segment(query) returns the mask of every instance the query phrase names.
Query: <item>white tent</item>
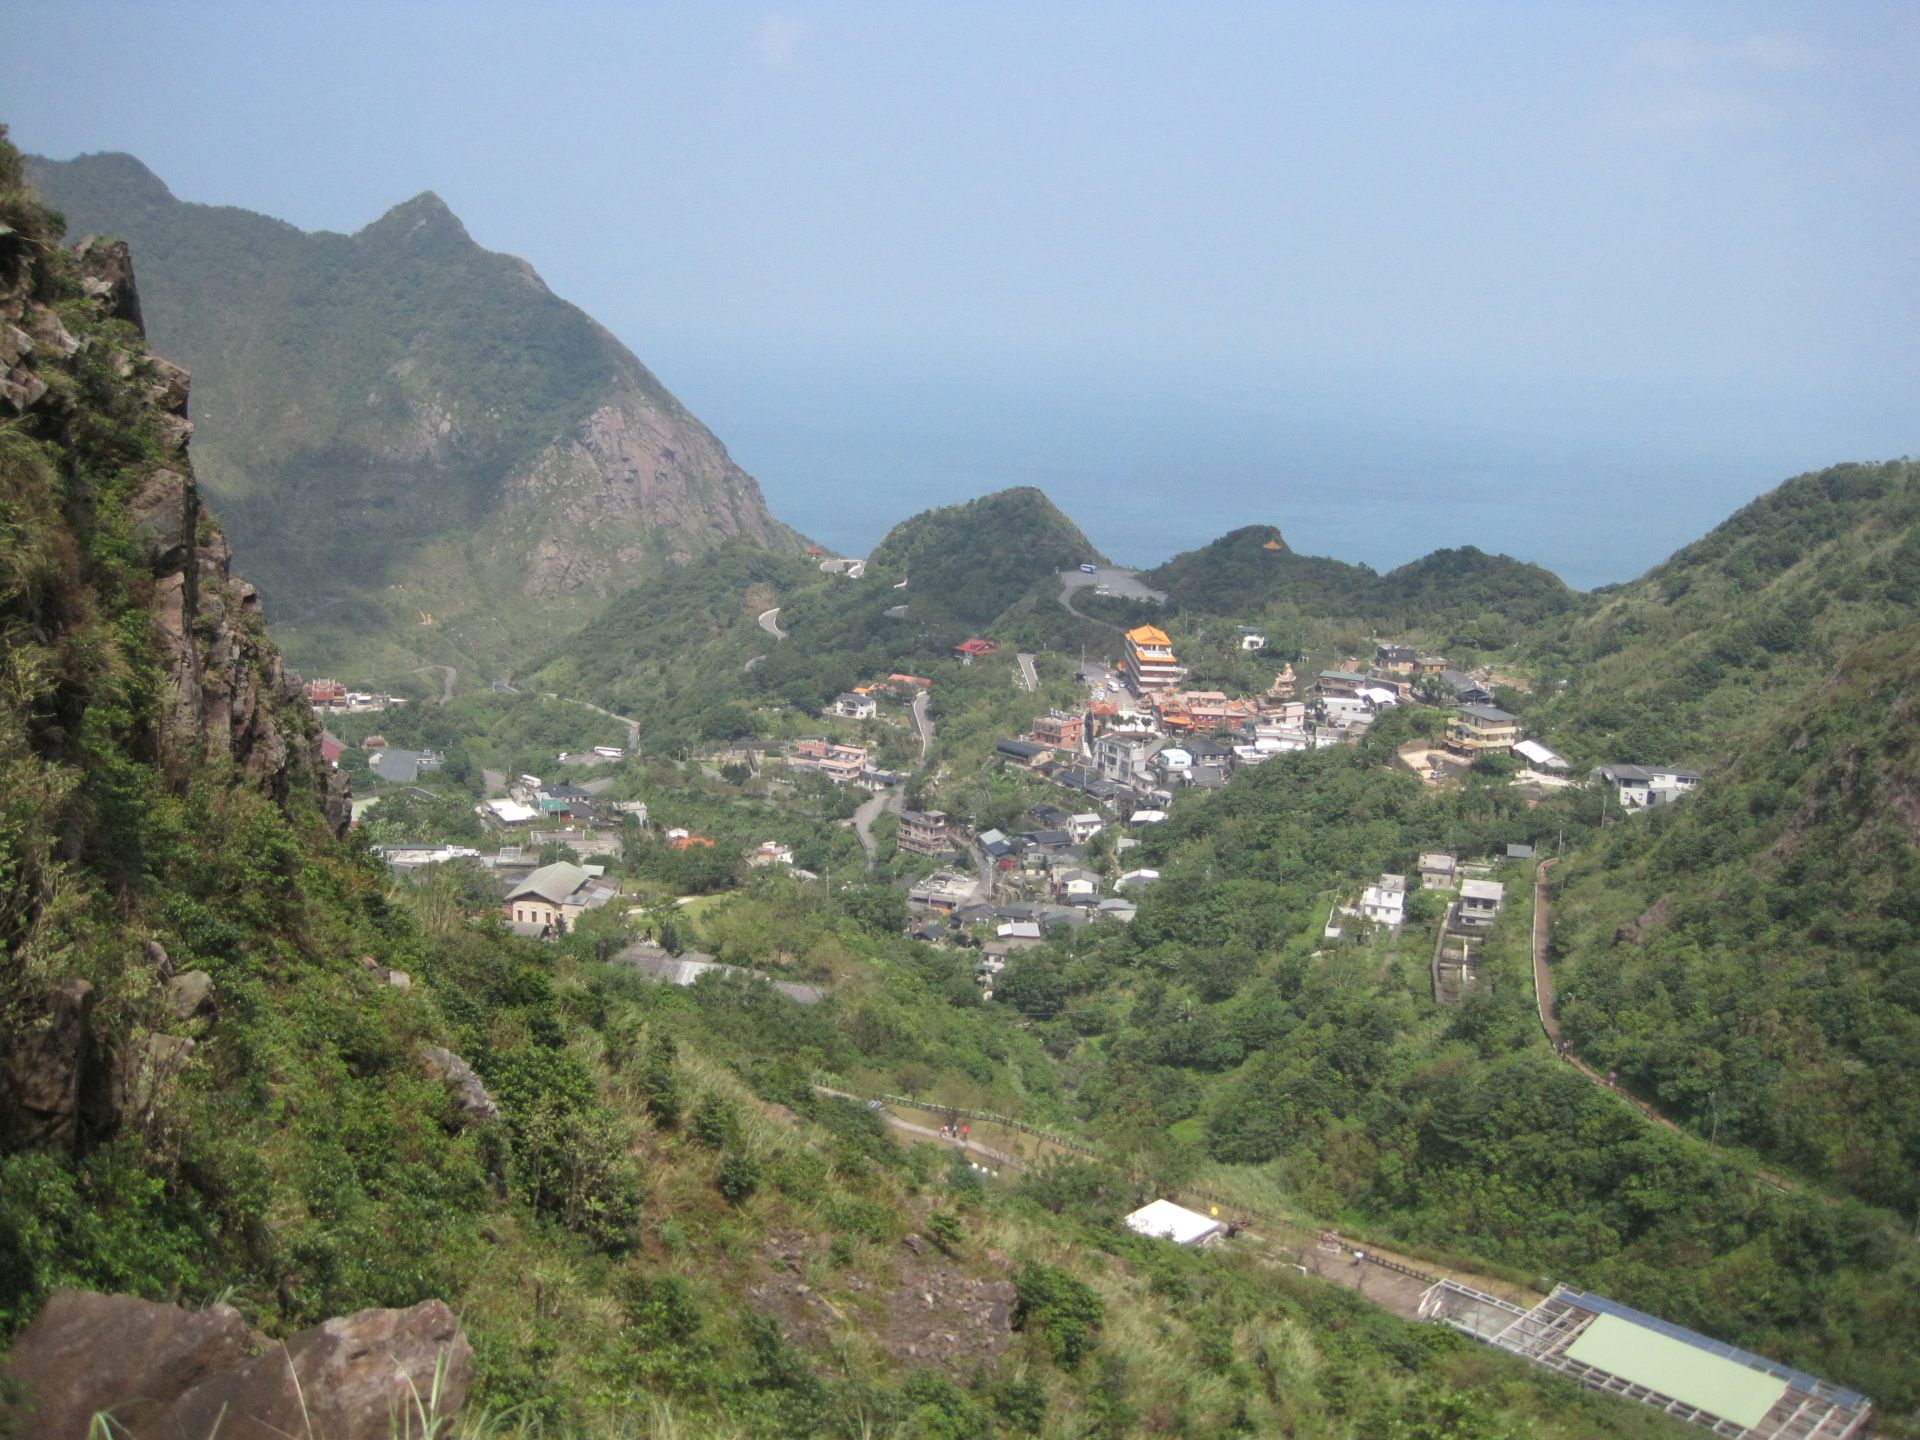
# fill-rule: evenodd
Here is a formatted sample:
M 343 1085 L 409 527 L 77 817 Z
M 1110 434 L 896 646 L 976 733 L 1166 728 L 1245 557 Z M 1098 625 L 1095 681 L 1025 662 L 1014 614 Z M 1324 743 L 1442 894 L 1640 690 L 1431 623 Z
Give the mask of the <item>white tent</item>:
M 1124 1223 L 1136 1233 L 1149 1237 L 1167 1239 L 1182 1245 L 1202 1244 L 1226 1234 L 1227 1227 L 1224 1222 L 1196 1212 L 1164 1199 L 1158 1199 L 1125 1216 Z

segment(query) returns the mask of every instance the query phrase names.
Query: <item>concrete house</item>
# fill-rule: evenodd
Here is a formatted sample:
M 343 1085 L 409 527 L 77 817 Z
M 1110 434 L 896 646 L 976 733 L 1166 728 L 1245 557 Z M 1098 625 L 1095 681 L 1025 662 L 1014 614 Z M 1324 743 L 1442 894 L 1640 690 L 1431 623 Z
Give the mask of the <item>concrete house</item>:
M 1426 852 L 1419 856 L 1417 867 L 1423 889 L 1450 891 L 1456 887 L 1460 878 L 1458 862 L 1453 855 L 1439 852 Z
M 1130 785 L 1148 774 L 1150 763 L 1166 744 L 1162 737 L 1147 732 L 1131 731 L 1111 731 L 1094 741 L 1094 766 L 1102 778 L 1118 784 Z
M 1375 884 L 1364 889 L 1359 906 L 1362 916 L 1375 923 L 1397 928 L 1403 923 L 1405 916 L 1405 903 L 1408 886 L 1406 876 L 1383 873 Z
M 1469 929 L 1484 929 L 1491 926 L 1504 902 L 1504 885 L 1499 882 L 1482 879 L 1467 879 L 1460 885 L 1460 898 L 1455 910 L 1456 924 Z
M 1490 705 L 1467 704 L 1459 707 L 1451 718 L 1445 744 L 1448 751 L 1470 762 L 1485 754 L 1509 754 L 1519 739 L 1519 721 L 1514 715 Z
M 512 923 L 550 926 L 556 934 L 570 931 L 583 913 L 602 907 L 621 892 L 620 882 L 605 878 L 603 867 L 557 862 L 535 869 L 522 880 L 510 884 L 505 895 L 505 918 Z
M 1590 774 L 1590 779 L 1615 786 L 1622 810 L 1643 810 L 1670 803 L 1696 788 L 1701 777 L 1696 771 L 1617 764 L 1596 767 Z
M 943 812 L 924 812 L 905 810 L 900 813 L 896 842 L 901 850 L 930 857 L 944 854 L 950 847 L 947 817 Z
M 840 717 L 856 720 L 867 720 L 877 717 L 877 703 L 872 696 L 851 692 L 845 692 L 837 696 L 830 708 L 830 713 Z
M 1079 752 L 1085 739 L 1085 716 L 1072 712 L 1053 710 L 1033 721 L 1030 734 L 1034 742 L 1053 749 Z

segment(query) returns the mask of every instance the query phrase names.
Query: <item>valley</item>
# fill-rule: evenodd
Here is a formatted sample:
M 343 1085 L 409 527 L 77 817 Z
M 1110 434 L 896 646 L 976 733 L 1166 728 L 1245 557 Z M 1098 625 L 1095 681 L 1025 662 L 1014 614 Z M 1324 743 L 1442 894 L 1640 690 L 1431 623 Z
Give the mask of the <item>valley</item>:
M 1636 581 L 1585 595 L 1515 558 L 1451 548 L 1385 573 L 1295 551 L 1273 524 L 1250 525 L 1141 573 L 1113 566 L 1040 490 L 1019 486 L 902 519 L 861 562 L 829 557 L 769 516 L 753 482 L 630 354 L 425 196 L 349 238 L 182 204 L 126 156 L 30 170 L 75 221 L 132 235 L 71 251 L 12 148 L 0 149 L 0 286 L 10 422 L 0 429 L 0 835 L 0 1344 L 15 1345 L 63 1289 L 235 1310 L 269 1342 L 344 1315 L 444 1301 L 471 1361 L 435 1435 L 1680 1436 L 1729 1420 L 1605 1337 L 1657 1335 L 1738 1369 L 1747 1434 L 1920 1436 L 1920 968 L 1919 951 L 1920 466 L 1898 459 L 1795 476 Z M 213 337 L 224 253 L 257 277 L 230 305 L 260 348 Z M 476 328 L 525 341 L 490 370 L 456 372 Z M 1184 1246 L 1133 1223 L 1164 1200 L 1199 1227 Z M 1489 1314 L 1541 1330 L 1531 1348 L 1481 1343 Z M 318 376 L 301 355 L 349 351 L 354 363 Z M 336 292 L 320 315 L 266 296 Z

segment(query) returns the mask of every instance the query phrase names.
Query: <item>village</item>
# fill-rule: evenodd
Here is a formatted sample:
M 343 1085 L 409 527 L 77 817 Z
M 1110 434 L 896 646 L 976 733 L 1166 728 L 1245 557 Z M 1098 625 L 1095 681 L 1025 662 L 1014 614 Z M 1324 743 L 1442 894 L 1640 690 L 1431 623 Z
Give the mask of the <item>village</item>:
M 1128 858 L 1187 791 L 1213 791 L 1281 754 L 1355 744 L 1394 707 L 1419 704 L 1447 710 L 1443 737 L 1398 745 L 1391 761 L 1432 787 L 1454 784 L 1490 760 L 1530 800 L 1580 783 L 1565 760 L 1498 704 L 1499 692 L 1525 695 L 1523 683 L 1391 641 L 1377 642 L 1370 657 L 1343 656 L 1305 682 L 1284 658 L 1258 693 L 1194 687 L 1166 629 L 1148 622 L 1123 629 L 1112 663 L 1081 660 L 1073 676 L 1079 703 L 1036 705 L 1025 732 L 995 741 L 989 762 L 1033 796 L 1018 826 L 998 827 L 904 802 L 907 776 L 879 759 L 874 727 L 901 726 L 924 754 L 932 744 L 931 677 L 895 671 L 840 693 L 820 712 L 820 732 L 723 742 L 688 759 L 709 776 L 753 777 L 771 794 L 804 778 L 872 795 L 853 822 L 874 869 L 873 820 L 884 811 L 894 817 L 891 872 L 906 896 L 909 938 L 968 956 L 981 997 L 990 1000 L 1009 959 L 1055 935 L 1099 923 L 1129 924 L 1160 872 Z M 612 778 L 630 757 L 623 746 L 599 745 L 554 757 L 570 778 L 502 774 L 474 808 L 485 846 L 408 838 L 381 842 L 377 852 L 397 876 L 457 858 L 491 874 L 503 923 L 527 939 L 555 939 L 610 905 L 637 925 L 642 916 L 616 871 L 636 835 L 676 851 L 713 850 L 717 841 L 676 823 L 656 825 L 647 801 L 608 798 Z M 1421 855 L 1417 876 L 1386 873 L 1331 903 L 1320 938 L 1327 946 L 1398 934 L 1411 918 L 1437 919 L 1430 980 L 1435 1001 L 1452 1005 L 1486 984 L 1479 951 L 1506 898 L 1496 867 L 1533 858 L 1531 846 L 1513 845 L 1505 856 Z M 356 814 L 395 792 L 425 801 L 444 754 L 396 746 L 374 733 L 358 742 L 377 793 L 356 802 Z M 1699 783 L 1691 771 L 1614 763 L 1587 775 L 1626 815 L 1672 802 Z M 325 680 L 309 683 L 308 696 L 322 716 L 368 716 L 406 700 Z M 668 955 L 650 935 L 631 943 L 629 959 L 655 978 L 690 983 L 715 962 L 697 952 Z M 741 875 L 773 866 L 803 883 L 822 878 L 796 862 L 792 843 L 768 837 L 737 856 L 715 857 Z M 969 668 L 1002 654 L 998 641 L 977 634 L 952 646 L 952 663 Z M 1242 625 L 1231 633 L 1232 650 L 1254 662 L 1273 653 L 1262 628 Z M 1020 653 L 1014 683 L 1037 691 L 1034 655 Z M 337 765 L 344 746 L 329 733 L 324 754 Z

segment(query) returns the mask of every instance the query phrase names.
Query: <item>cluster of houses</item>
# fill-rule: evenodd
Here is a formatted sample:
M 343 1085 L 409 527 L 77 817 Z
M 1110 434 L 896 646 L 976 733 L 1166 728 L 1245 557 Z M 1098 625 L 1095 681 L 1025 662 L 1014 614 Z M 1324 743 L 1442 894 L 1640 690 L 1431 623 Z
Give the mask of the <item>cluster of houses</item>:
M 379 692 L 353 690 L 335 679 L 327 678 L 306 681 L 304 687 L 307 700 L 317 710 L 332 713 L 363 713 L 376 712 L 405 705 L 407 699 Z
M 1461 861 L 1451 854 L 1430 852 L 1419 855 L 1416 876 L 1419 890 L 1456 894 L 1456 900 L 1450 903 L 1445 928 L 1464 934 L 1485 934 L 1504 905 L 1505 885 L 1490 879 L 1496 860 Z M 1356 904 L 1334 907 L 1324 930 L 1325 939 L 1340 939 L 1346 935 L 1346 921 L 1357 919 L 1395 931 L 1404 924 L 1411 883 L 1407 874 L 1381 873 L 1374 882 L 1364 888 Z M 1507 859 L 1531 858 L 1531 846 L 1508 846 Z
M 1090 867 L 1086 845 L 1109 824 L 1095 813 L 1073 814 L 1042 804 L 1028 811 L 1034 827 L 1011 835 L 997 829 L 984 830 L 971 840 L 970 853 L 989 874 L 984 878 L 950 869 L 939 870 L 916 883 L 907 894 L 914 921 L 908 933 L 922 942 L 977 948 L 975 976 L 987 999 L 1009 956 L 1042 943 L 1048 934 L 1102 920 L 1130 923 L 1137 912 L 1137 894 L 1160 877 L 1151 869 L 1124 870 L 1110 881 Z M 949 856 L 964 843 L 943 815 L 908 811 L 901 818 L 902 848 L 912 832 L 914 853 Z M 1165 819 L 1164 812 L 1136 812 L 1133 821 L 1147 825 Z M 1122 855 L 1140 842 L 1123 836 L 1114 847 Z

